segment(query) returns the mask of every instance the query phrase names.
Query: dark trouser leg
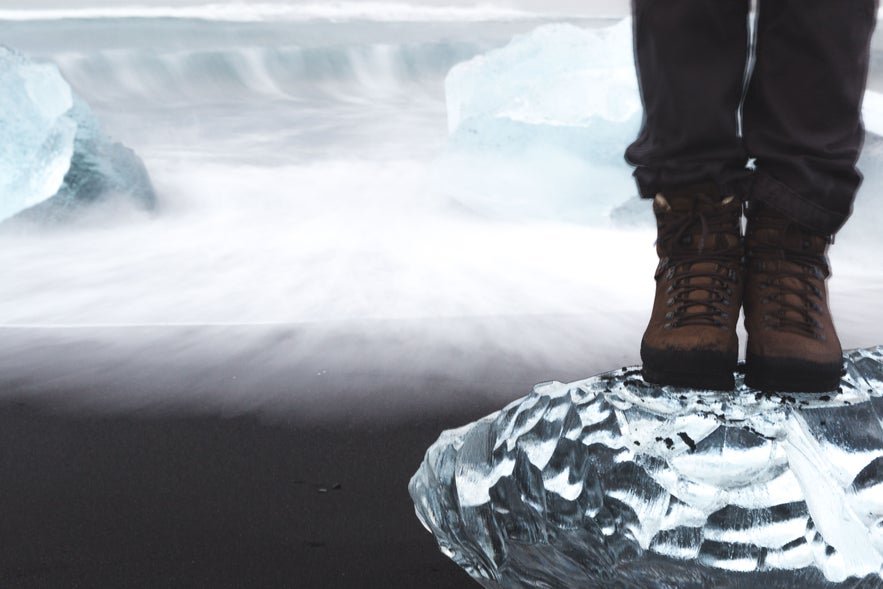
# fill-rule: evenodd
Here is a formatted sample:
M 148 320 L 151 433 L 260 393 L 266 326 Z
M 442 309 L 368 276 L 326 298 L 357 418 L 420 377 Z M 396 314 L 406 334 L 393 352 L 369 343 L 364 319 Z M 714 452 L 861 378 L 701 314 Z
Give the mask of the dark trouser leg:
M 743 112 L 744 144 L 750 156 L 756 158 L 757 172 L 752 197 L 765 202 L 808 229 L 825 234 L 834 234 L 848 218 L 861 177 L 855 166 L 864 138 L 860 112 L 868 72 L 870 39 L 876 20 L 877 0 L 759 0 L 756 61 Z
M 739 132 L 737 115 L 743 92 L 743 82 L 748 52 L 748 22 L 749 0 L 632 0 L 632 8 L 635 42 L 635 58 L 644 109 L 644 122 L 638 138 L 627 149 L 625 157 L 636 169 L 634 173 L 641 196 L 650 198 L 663 189 L 712 179 L 725 193 L 743 193 L 743 186 L 749 174 L 745 169 L 747 157 Z M 837 4 L 847 0 L 823 0 Z

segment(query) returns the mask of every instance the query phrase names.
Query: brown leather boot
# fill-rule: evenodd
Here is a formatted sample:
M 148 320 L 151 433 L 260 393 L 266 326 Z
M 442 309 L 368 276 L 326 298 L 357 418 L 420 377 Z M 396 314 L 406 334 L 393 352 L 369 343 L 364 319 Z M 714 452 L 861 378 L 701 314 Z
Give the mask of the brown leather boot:
M 826 278 L 831 274 L 826 253 L 831 238 L 808 231 L 775 210 L 758 202 L 749 206 L 746 239 L 747 272 L 744 303 L 745 325 L 748 335 L 746 366 L 746 385 L 756 389 L 785 392 L 822 392 L 837 390 L 843 371 L 842 351 L 827 302 Z
M 733 374 L 738 358 L 738 342 L 735 330 L 741 304 L 742 280 L 741 201 L 734 195 L 721 199 L 715 184 L 703 184 L 657 195 L 653 205 L 658 227 L 657 250 L 660 260 L 656 273 L 656 295 L 650 320 L 641 345 L 644 380 L 658 384 L 730 391 L 734 386 Z

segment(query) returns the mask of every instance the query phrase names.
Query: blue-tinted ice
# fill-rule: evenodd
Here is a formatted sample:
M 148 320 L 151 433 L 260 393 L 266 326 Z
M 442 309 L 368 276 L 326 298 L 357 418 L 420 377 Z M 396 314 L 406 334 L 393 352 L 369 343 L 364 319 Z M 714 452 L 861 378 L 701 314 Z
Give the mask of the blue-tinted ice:
M 548 24 L 512 39 L 510 43 L 457 65 L 447 74 L 445 88 L 450 139 L 448 153 L 439 161 L 435 181 L 446 194 L 482 213 L 506 218 L 562 220 L 595 226 L 610 221 L 617 226 L 654 225 L 651 209 L 638 199 L 631 169 L 623 157 L 626 148 L 639 134 L 643 110 L 634 65 L 631 18 L 626 18 L 609 26 L 584 28 L 562 23 Z M 876 198 L 883 178 L 883 95 L 870 90 L 863 101 L 863 119 L 869 137 L 859 165 L 866 178 L 858 198 Z M 854 218 L 847 227 L 851 232 L 862 226 L 864 231 L 875 232 L 880 219 Z
M 143 163 L 132 151 L 120 144 L 112 142 L 102 133 L 95 117 L 89 108 L 75 96 L 55 65 L 34 62 L 19 53 L 0 46 L 0 221 L 23 213 L 29 219 L 39 221 L 64 219 L 80 205 L 113 196 L 126 196 L 147 209 L 155 205 L 154 191 Z
M 430 449 L 409 487 L 419 518 L 436 537 L 441 549 L 486 588 L 667 587 L 883 587 L 883 356 L 883 347 L 847 352 L 847 370 L 837 394 L 763 394 L 745 387 L 738 374 L 736 393 L 705 392 L 646 384 L 637 368 L 626 368 L 569 384 L 545 383 L 498 413 L 457 430 L 445 432 Z

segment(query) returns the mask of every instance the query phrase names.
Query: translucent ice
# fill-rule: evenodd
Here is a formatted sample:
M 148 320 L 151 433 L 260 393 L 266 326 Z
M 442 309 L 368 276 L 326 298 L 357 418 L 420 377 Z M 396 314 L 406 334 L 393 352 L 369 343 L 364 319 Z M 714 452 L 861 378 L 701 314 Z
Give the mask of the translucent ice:
M 77 123 L 67 115 L 73 104 L 71 89 L 53 65 L 31 63 L 22 56 L 5 48 L 0 47 L 0 162 L 0 219 L 6 218 L 26 208 L 48 199 L 59 189 L 69 168 L 73 152 Z
M 111 194 L 127 194 L 143 206 L 152 207 L 155 199 L 147 173 L 140 159 L 124 146 L 110 142 L 101 132 L 94 116 L 88 107 L 74 96 L 70 87 L 54 65 L 34 63 L 15 51 L 0 46 L 0 222 L 21 213 L 34 220 L 62 218 L 81 203 L 96 200 Z
M 637 194 L 623 151 L 639 132 L 643 114 L 633 59 L 631 18 L 604 28 L 582 28 L 565 24 L 549 24 L 514 38 L 508 45 L 453 67 L 445 81 L 450 148 L 438 167 L 437 184 L 453 197 L 473 209 L 492 216 L 528 219 L 549 218 L 596 224 L 611 221 L 619 226 L 653 222 L 647 206 L 627 202 Z M 870 135 L 883 134 L 883 96 L 870 90 L 865 97 L 863 115 Z M 883 168 L 883 155 L 875 152 L 864 156 L 861 168 Z M 881 186 L 873 174 L 863 191 L 876 195 Z
M 409 487 L 421 522 L 435 535 L 442 550 L 487 588 L 654 587 L 883 587 L 883 347 L 850 352 L 839 392 L 829 395 L 774 395 L 748 390 L 738 377 L 736 393 L 713 393 L 647 385 L 632 367 L 569 384 L 545 383 L 496 414 L 458 430 L 447 432 L 431 447 Z
M 639 129 L 642 113 L 631 50 L 631 25 L 628 19 L 606 28 L 584 29 L 566 24 L 547 24 L 528 34 L 515 37 L 507 46 L 453 67 L 445 82 L 451 150 L 443 162 L 444 173 L 440 176 L 454 195 L 470 206 L 489 213 L 516 216 L 560 218 L 587 221 L 602 217 L 636 191 L 622 154 Z

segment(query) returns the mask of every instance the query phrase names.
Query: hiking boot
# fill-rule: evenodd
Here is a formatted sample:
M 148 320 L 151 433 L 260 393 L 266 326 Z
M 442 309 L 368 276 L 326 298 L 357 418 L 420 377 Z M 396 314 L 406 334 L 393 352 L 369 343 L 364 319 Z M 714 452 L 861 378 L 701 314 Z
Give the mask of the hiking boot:
M 717 390 L 731 390 L 734 386 L 733 374 L 738 360 L 738 341 L 735 329 L 741 305 L 742 279 L 741 201 L 733 195 L 722 199 L 715 184 L 702 184 L 657 194 L 653 205 L 658 228 L 657 250 L 660 260 L 655 274 L 656 292 L 651 318 L 641 344 L 644 379 L 651 383 Z
M 826 280 L 831 273 L 826 252 L 832 238 L 808 231 L 775 210 L 758 202 L 753 202 L 747 211 L 746 250 L 745 325 L 748 335 L 745 382 L 750 387 L 765 390 L 785 392 L 823 392 L 836 390 L 844 373 L 841 347 L 828 306 Z

